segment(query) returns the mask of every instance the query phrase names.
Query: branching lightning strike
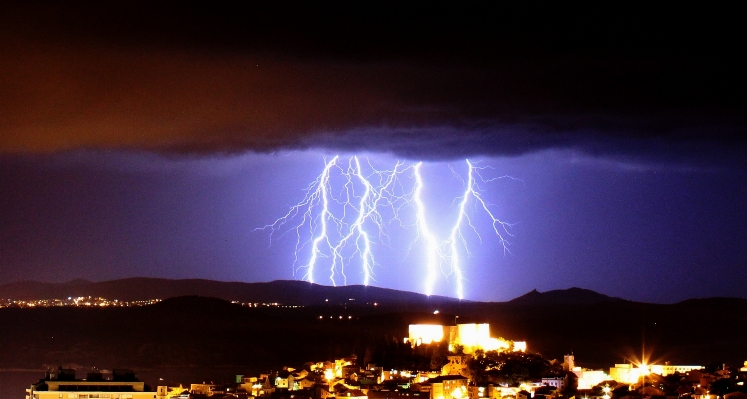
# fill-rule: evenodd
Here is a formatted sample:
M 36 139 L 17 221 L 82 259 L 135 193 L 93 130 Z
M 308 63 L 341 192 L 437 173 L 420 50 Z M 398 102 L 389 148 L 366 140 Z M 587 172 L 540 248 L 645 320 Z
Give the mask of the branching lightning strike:
M 313 282 L 317 266 L 324 258 L 329 258 L 329 277 L 332 285 L 337 285 L 338 275 L 347 284 L 346 266 L 356 258 L 360 261 L 363 284 L 368 285 L 374 277 L 374 271 L 377 264 L 374 254 L 374 244 L 388 244 L 387 226 L 398 220 L 400 211 L 408 206 L 414 209 L 416 236 L 411 246 L 422 239 L 426 254 L 425 293 L 429 295 L 433 294 L 439 269 L 447 276 L 454 275 L 456 296 L 460 299 L 464 297 L 463 287 L 464 275 L 460 251 L 471 257 L 467 238 L 462 230 L 468 226 L 481 242 L 481 237 L 471 219 L 467 207 L 470 202 L 485 213 L 505 253 L 509 248 L 504 235 L 509 235 L 511 225 L 498 219 L 484 198 L 480 183 L 487 183 L 497 179 L 484 179 L 479 173 L 486 167 L 478 167 L 467 159 L 467 178 L 462 178 L 452 167 L 452 171 L 462 182 L 465 190 L 456 199 L 458 213 L 446 239 L 439 241 L 428 224 L 427 209 L 423 196 L 424 184 L 421 172 L 422 162 L 405 167 L 403 162 L 398 161 L 392 170 L 378 170 L 367 161 L 369 174 L 365 173 L 358 156 L 349 158 L 347 167 L 340 165 L 339 155 L 326 162 L 322 173 L 307 187 L 305 197 L 284 215 L 273 222 L 255 230 L 271 230 L 270 240 L 276 231 L 294 220 L 301 219 L 286 231 L 295 231 L 296 239 L 293 270 L 295 275 L 299 270 L 304 269 L 303 280 Z M 414 181 L 413 188 L 408 192 L 400 178 L 411 170 Z M 298 257 L 307 245 L 311 245 L 309 261 L 301 264 Z M 338 174 L 343 183 L 338 194 L 334 190 L 333 174 Z M 388 221 L 380 212 L 386 208 L 391 216 Z M 303 236 L 311 237 L 304 242 Z
M 388 240 L 385 221 L 379 209 L 390 208 L 393 219 L 397 219 L 398 210 L 407 199 L 407 193 L 402 193 L 402 188 L 398 176 L 403 173 L 402 162 L 397 162 L 393 170 L 377 170 L 368 164 L 372 172 L 371 176 L 365 175 L 358 156 L 350 158 L 347 168 L 339 164 L 339 155 L 326 162 L 321 174 L 307 187 L 305 197 L 284 215 L 273 222 L 255 230 L 270 230 L 270 240 L 277 230 L 299 218 L 300 213 L 300 220 L 288 230 L 296 232 L 293 271 L 295 275 L 301 269 L 305 270 L 303 279 L 313 283 L 317 265 L 323 258 L 330 258 L 329 278 L 332 285 L 336 286 L 338 281 L 338 273 L 344 286 L 347 282 L 345 267 L 356 254 L 360 258 L 364 284 L 368 285 L 373 278 L 373 270 L 376 263 L 370 229 L 375 229 L 380 242 L 385 244 Z M 341 191 L 335 195 L 331 181 L 333 172 L 339 175 L 343 182 Z M 300 264 L 299 255 L 307 245 L 311 245 L 311 254 L 308 262 Z M 356 216 L 352 222 L 347 216 L 351 209 Z M 356 193 L 356 187 L 364 189 L 362 194 Z M 305 241 L 301 238 L 307 234 L 311 239 Z M 346 250 L 352 246 L 352 253 Z M 337 205 L 337 212 L 333 210 Z
M 426 273 L 425 291 L 426 295 L 431 295 L 433 291 L 437 269 L 441 258 L 441 252 L 439 243 L 429 229 L 425 212 L 425 206 L 422 197 L 423 184 L 420 169 L 422 161 L 414 166 L 414 173 L 416 184 L 413 199 L 416 210 L 416 224 L 418 236 L 422 236 L 425 241 L 426 253 Z
M 348 168 L 344 175 L 348 181 L 344 185 L 346 194 L 343 206 L 352 206 L 351 198 L 355 198 L 353 176 L 358 179 L 363 188 L 364 192 L 360 197 L 357 209 L 357 217 L 333 249 L 333 260 L 330 268 L 332 284 L 335 284 L 334 275 L 339 263 L 340 273 L 343 277 L 344 285 L 348 282 L 344 272 L 345 260 L 341 252 L 352 239 L 355 250 L 351 256 L 359 255 L 362 263 L 363 284 L 368 286 L 373 274 L 373 267 L 376 263 L 372 250 L 372 241 L 364 226 L 367 221 L 371 222 L 379 233 L 379 237 L 386 237 L 385 224 L 381 215 L 378 210 L 382 203 L 391 204 L 391 199 L 396 198 L 389 189 L 391 184 L 395 182 L 401 163 L 397 163 L 393 171 L 379 171 L 372 168 L 375 174 L 385 178 L 384 182 L 379 181 L 379 186 L 375 187 L 363 173 L 360 161 L 356 155 L 351 160 Z
M 468 167 L 467 177 L 466 181 L 462 180 L 466 189 L 461 196 L 455 200 L 460 200 L 458 208 L 459 210 L 457 220 L 451 230 L 449 237 L 444 241 L 444 245 L 448 246 L 449 250 L 448 257 L 450 258 L 451 270 L 455 275 L 456 285 L 456 294 L 458 298 L 463 299 L 463 275 L 458 248 L 458 242 L 461 242 L 464 249 L 468 256 L 470 256 L 469 247 L 466 239 L 462 232 L 462 227 L 465 221 L 481 242 L 482 239 L 478 231 L 472 223 L 469 215 L 466 211 L 466 205 L 472 197 L 483 210 L 491 222 L 493 230 L 499 239 L 505 253 L 508 249 L 508 243 L 505 238 L 504 234 L 510 235 L 509 229 L 511 225 L 496 218 L 485 201 L 482 196 L 482 190 L 479 186 L 478 180 L 482 182 L 486 182 L 496 180 L 492 179 L 487 180 L 483 179 L 479 172 L 485 168 L 474 166 L 467 158 L 466 163 Z M 453 173 L 461 179 L 460 175 L 455 172 Z

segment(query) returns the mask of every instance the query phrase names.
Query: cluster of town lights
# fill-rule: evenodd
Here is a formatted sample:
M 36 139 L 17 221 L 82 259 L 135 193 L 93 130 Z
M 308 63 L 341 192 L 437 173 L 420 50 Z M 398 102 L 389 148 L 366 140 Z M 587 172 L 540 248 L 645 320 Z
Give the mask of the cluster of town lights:
M 95 398 L 146 399 L 150 398 L 173 399 L 196 395 L 214 396 L 220 394 L 245 391 L 248 397 L 271 397 L 279 389 L 292 391 L 307 391 L 312 388 L 323 398 L 339 398 L 364 399 L 371 396 L 359 388 L 364 378 L 370 386 L 378 385 L 386 391 L 392 382 L 406 389 L 416 384 L 425 383 L 418 392 L 413 392 L 414 398 L 423 395 L 436 399 L 525 398 L 534 397 L 538 389 L 554 387 L 556 393 L 562 391 L 562 385 L 557 384 L 558 380 L 563 381 L 563 377 L 557 376 L 543 378 L 539 381 L 522 381 L 519 385 L 499 384 L 485 386 L 471 383 L 464 373 L 467 363 L 463 361 L 451 361 L 438 371 L 390 370 L 370 365 L 364 369 L 356 365 L 358 357 L 354 356 L 322 362 L 310 363 L 300 371 L 286 366 L 282 372 L 262 374 L 258 376 L 237 376 L 236 385 L 227 386 L 211 383 L 191 384 L 189 391 L 181 386 L 177 388 L 160 385 L 155 393 L 140 390 L 124 393 L 113 392 L 108 385 L 105 391 L 99 391 L 102 379 L 92 384 L 86 379 L 75 379 L 75 369 L 65 369 L 73 372 L 73 378 L 60 380 L 49 371 L 45 379 L 27 389 L 27 399 L 52 398 L 64 397 L 74 399 Z M 601 392 L 583 392 L 582 399 L 591 399 L 587 395 L 591 393 L 598 399 L 612 399 L 614 390 L 627 384 L 626 378 L 630 375 L 621 372 L 633 372 L 641 377 L 652 374 L 664 376 L 675 375 L 682 370 L 699 370 L 702 366 L 681 366 L 640 363 L 616 364 L 607 376 L 602 370 L 588 370 L 574 366 L 573 354 L 564 358 L 563 368 L 576 374 L 579 379 L 578 390 L 600 389 Z M 708 385 L 695 384 L 689 385 L 693 380 L 679 377 L 690 388 L 698 388 L 691 397 L 698 399 L 719 399 L 706 389 Z M 602 373 L 605 378 L 583 389 L 580 383 L 585 372 Z M 46 381 L 64 381 L 64 385 L 46 384 Z M 739 371 L 747 374 L 747 361 Z M 708 374 L 702 372 L 694 378 L 702 378 Z M 297 397 L 307 396 L 302 392 L 298 392 Z M 463 360 L 467 349 L 464 355 L 454 356 Z M 400 377 L 409 380 L 400 382 Z M 744 385 L 742 380 L 735 385 Z M 73 391 L 63 391 L 62 387 Z M 559 397 L 553 394 L 550 398 Z M 290 397 L 296 396 L 291 392 Z M 323 379 L 318 378 L 319 373 Z
M 146 306 L 156 304 L 162 301 L 162 299 L 153 299 L 129 301 L 124 301 L 116 299 L 111 300 L 106 298 L 87 296 L 85 297 L 69 297 L 66 299 L 49 299 L 27 300 L 0 299 L 0 308 L 15 307 L 24 308 L 47 307 L 129 307 Z M 254 307 L 300 308 L 304 305 L 287 305 L 276 302 L 269 303 L 249 302 L 231 301 L 231 303 L 247 307 Z
M 161 299 L 153 299 L 133 301 L 121 301 L 116 299 L 112 300 L 100 297 L 85 296 L 87 297 L 69 297 L 66 299 L 50 299 L 28 300 L 16 300 L 10 299 L 0 300 L 0 308 L 9 307 L 33 308 L 38 307 L 127 307 L 152 305 L 161 301 Z

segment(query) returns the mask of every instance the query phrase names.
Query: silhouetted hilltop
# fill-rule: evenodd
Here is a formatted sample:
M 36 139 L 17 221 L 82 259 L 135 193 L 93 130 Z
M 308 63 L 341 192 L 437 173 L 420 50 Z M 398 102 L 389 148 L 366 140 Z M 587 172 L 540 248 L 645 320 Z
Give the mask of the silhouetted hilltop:
M 519 305 L 554 305 L 587 304 L 593 304 L 601 302 L 622 302 L 626 300 L 620 298 L 604 295 L 591 290 L 574 287 L 563 290 L 554 290 L 543 292 L 539 292 L 535 289 L 526 294 L 509 301 L 508 303 Z
M 151 278 L 129 278 L 100 282 L 92 282 L 84 280 L 76 280 L 64 283 L 44 283 L 28 281 L 0 285 L 0 298 L 7 298 L 25 300 L 61 298 L 85 296 L 101 297 L 126 301 L 144 300 L 158 298 L 162 299 L 192 295 L 218 298 L 230 301 L 261 303 L 280 303 L 289 305 L 354 304 L 374 302 L 386 304 L 396 303 L 404 305 L 456 303 L 460 300 L 441 296 L 428 296 L 411 292 L 368 286 L 355 285 L 331 287 L 300 281 L 281 280 L 257 283 L 227 282 L 199 279 L 184 279 L 180 280 Z

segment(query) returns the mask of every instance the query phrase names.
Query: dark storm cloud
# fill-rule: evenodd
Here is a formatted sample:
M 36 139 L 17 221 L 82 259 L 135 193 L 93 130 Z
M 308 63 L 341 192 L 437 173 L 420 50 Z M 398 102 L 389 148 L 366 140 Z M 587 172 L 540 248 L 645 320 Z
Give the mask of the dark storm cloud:
M 745 148 L 745 66 L 738 45 L 745 32 L 735 12 L 693 3 L 654 6 L 634 3 L 396 3 L 326 3 L 313 5 L 156 2 L 27 2 L 0 6 L 0 53 L 0 150 L 7 153 L 46 152 L 84 147 L 129 148 L 198 153 L 314 147 L 380 151 L 415 157 L 446 158 L 478 154 L 517 154 L 549 148 L 571 148 L 595 155 L 658 157 L 677 160 L 738 158 Z

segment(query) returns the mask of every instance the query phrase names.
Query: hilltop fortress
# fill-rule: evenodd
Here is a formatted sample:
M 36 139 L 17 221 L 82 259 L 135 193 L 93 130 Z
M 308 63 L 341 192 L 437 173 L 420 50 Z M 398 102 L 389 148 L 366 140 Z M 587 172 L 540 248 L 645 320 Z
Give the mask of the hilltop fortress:
M 501 338 L 494 338 L 490 336 L 490 328 L 488 323 L 482 324 L 465 324 L 449 325 L 427 324 L 413 324 L 409 325 L 409 336 L 404 341 L 415 346 L 448 340 L 449 350 L 453 352 L 457 345 L 462 345 L 465 354 L 470 354 L 477 350 L 482 350 L 486 351 L 497 350 L 501 351 L 506 350 L 520 351 L 525 352 L 527 348 L 526 341 L 511 341 Z

